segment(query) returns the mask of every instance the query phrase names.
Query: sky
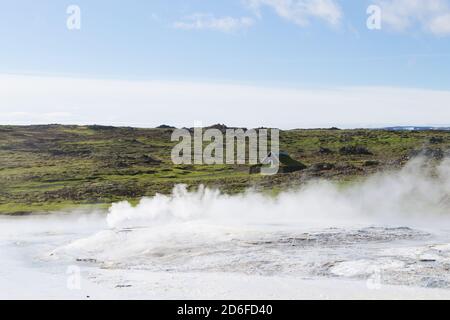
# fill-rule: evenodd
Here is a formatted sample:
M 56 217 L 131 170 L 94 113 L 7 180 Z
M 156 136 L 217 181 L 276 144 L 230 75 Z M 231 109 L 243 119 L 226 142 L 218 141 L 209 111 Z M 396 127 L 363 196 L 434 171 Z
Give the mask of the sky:
M 282 128 L 339 126 L 344 127 L 369 127 L 391 125 L 449 125 L 450 118 L 450 0 L 160 0 L 38 0 L 0 1 L 0 124 L 28 124 L 45 123 L 130 125 L 148 127 L 164 123 L 188 127 L 196 121 L 244 126 L 273 126 Z M 380 10 L 380 28 L 369 29 L 367 25 L 369 5 Z M 70 29 L 67 24 L 75 17 L 81 29 Z M 69 8 L 75 5 L 80 11 L 79 20 Z

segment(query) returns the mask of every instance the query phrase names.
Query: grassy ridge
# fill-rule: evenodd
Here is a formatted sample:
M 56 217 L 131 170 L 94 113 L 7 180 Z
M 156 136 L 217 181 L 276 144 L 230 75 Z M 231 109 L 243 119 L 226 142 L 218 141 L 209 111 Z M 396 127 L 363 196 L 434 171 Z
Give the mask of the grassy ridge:
M 46 126 L 0 126 L 0 213 L 14 214 L 41 211 L 51 211 L 75 207 L 107 206 L 112 202 L 126 199 L 134 200 L 157 193 L 169 193 L 175 184 L 184 183 L 193 187 L 203 184 L 231 193 L 238 192 L 250 187 L 261 189 L 275 190 L 298 184 L 315 177 L 344 180 L 366 175 L 379 170 L 402 166 L 412 155 L 422 152 L 437 159 L 442 158 L 450 146 L 450 132 L 441 131 L 328 130 L 293 130 L 281 132 L 280 139 L 281 149 L 289 152 L 292 157 L 309 166 L 305 171 L 268 177 L 249 175 L 247 165 L 173 165 L 170 159 L 171 150 L 175 143 L 170 141 L 172 129 L 145 129 L 92 126 L 73 126 L 50 125 Z

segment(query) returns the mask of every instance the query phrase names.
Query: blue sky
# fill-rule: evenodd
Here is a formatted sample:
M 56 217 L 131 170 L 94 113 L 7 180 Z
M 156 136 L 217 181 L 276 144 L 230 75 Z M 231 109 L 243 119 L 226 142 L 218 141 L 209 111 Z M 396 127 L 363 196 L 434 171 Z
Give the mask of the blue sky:
M 210 80 L 252 83 L 272 83 L 327 86 L 332 85 L 386 85 L 448 89 L 450 85 L 450 37 L 440 36 L 421 30 L 421 26 L 417 25 L 408 30 L 396 33 L 391 30 L 371 31 L 366 28 L 366 8 L 374 1 L 336 1 L 341 8 L 343 16 L 338 26 L 331 26 L 324 20 L 311 17 L 309 26 L 300 26 L 280 16 L 269 6 L 262 6 L 261 18 L 256 17 L 245 1 L 239 0 L 218 1 L 214 0 L 162 0 L 142 1 L 80 0 L 76 1 L 32 0 L 17 0 L 2 3 L 0 14 L 0 72 L 21 73 L 69 74 L 126 79 L 143 78 L 147 79 Z M 247 17 L 254 20 L 253 26 L 227 32 L 209 29 L 193 30 L 176 29 L 173 24 L 197 13 L 214 15 L 217 20 L 223 17 Z M 82 15 L 82 30 L 69 32 L 65 23 L 67 17 L 66 8 L 71 3 L 79 5 Z
M 304 90 L 324 90 L 328 88 L 376 87 L 443 91 L 450 90 L 450 0 L 415 1 L 411 0 L 223 0 L 132 0 L 128 1 L 108 0 L 17 0 L 2 2 L 0 13 L 0 75 L 21 75 L 147 81 L 211 83 L 279 88 L 300 88 Z M 382 30 L 369 30 L 366 26 L 367 8 L 371 3 L 382 7 Z M 71 31 L 66 28 L 67 8 L 72 3 L 81 8 L 81 30 Z M 14 111 L 3 109 L 3 116 Z

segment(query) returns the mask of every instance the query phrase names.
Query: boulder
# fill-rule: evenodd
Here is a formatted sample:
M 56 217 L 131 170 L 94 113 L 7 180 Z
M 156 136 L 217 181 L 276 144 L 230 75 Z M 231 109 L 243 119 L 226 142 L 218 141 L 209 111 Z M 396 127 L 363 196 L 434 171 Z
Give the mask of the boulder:
M 369 151 L 366 147 L 360 146 L 345 146 L 340 149 L 339 152 L 342 155 L 373 155 L 373 153 Z

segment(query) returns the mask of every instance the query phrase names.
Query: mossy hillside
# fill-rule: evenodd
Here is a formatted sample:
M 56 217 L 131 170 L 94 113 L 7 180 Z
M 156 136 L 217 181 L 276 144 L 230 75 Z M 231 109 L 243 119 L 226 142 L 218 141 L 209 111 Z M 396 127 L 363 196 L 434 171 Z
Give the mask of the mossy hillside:
M 249 188 L 269 191 L 280 190 L 300 184 L 312 178 L 322 178 L 346 181 L 378 171 L 402 166 L 410 156 L 424 150 L 435 156 L 443 155 L 450 147 L 450 133 L 445 131 L 400 131 L 366 130 L 296 130 L 282 131 L 280 135 L 280 149 L 288 152 L 293 159 L 300 161 L 309 167 L 305 171 L 268 177 L 249 175 L 248 165 L 173 165 L 170 158 L 171 151 L 176 142 L 171 142 L 172 129 L 147 129 L 92 126 L 74 126 L 49 125 L 45 126 L 0 126 L 0 213 L 10 213 L 45 212 L 76 208 L 106 207 L 113 202 L 123 200 L 135 201 L 144 196 L 151 196 L 157 193 L 170 193 L 175 184 L 184 183 L 194 188 L 201 184 L 220 189 L 228 193 L 237 193 Z M 342 154 L 341 149 L 350 146 L 365 147 L 371 154 Z

